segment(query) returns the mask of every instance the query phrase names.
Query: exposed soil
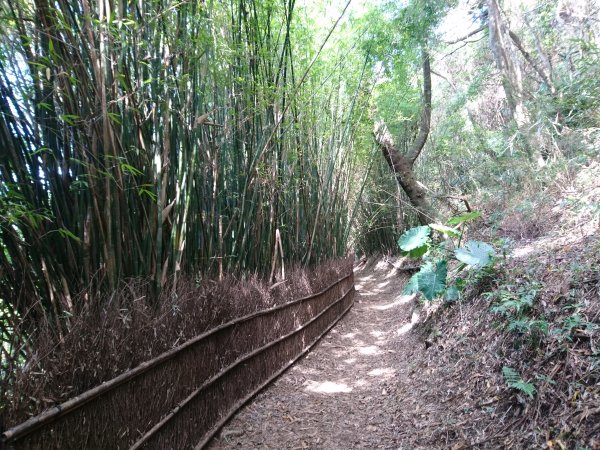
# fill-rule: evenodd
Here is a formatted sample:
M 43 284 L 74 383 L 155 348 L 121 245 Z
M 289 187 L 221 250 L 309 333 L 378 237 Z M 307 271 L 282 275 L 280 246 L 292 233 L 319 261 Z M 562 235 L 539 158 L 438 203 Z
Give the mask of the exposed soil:
M 398 421 L 398 408 L 406 394 L 401 389 L 409 383 L 410 361 L 406 357 L 408 349 L 416 345 L 416 339 L 408 332 L 417 319 L 413 316 L 414 298 L 399 294 L 407 277 L 397 273 L 388 263 L 380 262 L 375 266 L 356 270 L 356 294 L 354 307 L 308 356 L 299 362 L 240 412 L 222 431 L 210 448 L 214 450 L 236 448 L 287 449 L 315 448 L 332 449 L 367 448 L 399 448 L 407 431 L 405 424 Z

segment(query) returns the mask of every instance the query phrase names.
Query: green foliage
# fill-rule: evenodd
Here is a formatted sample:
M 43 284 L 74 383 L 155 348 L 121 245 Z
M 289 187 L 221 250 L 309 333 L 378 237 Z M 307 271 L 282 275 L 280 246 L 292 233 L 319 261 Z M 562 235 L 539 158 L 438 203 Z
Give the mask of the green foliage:
M 560 334 L 560 338 L 568 341 L 572 341 L 573 339 L 572 335 L 574 330 L 583 330 L 588 332 L 592 332 L 594 328 L 594 323 L 590 322 L 583 317 L 577 312 L 576 312 L 566 317 L 563 321 L 561 328 L 556 331 Z
M 575 313 L 565 318 L 563 322 L 562 329 L 565 334 L 570 334 L 573 329 L 578 328 L 582 328 L 588 324 L 578 313 Z
M 416 294 L 418 291 L 419 293 L 418 273 L 413 275 L 405 285 L 402 292 L 405 295 L 411 295 Z
M 571 127 L 584 127 L 595 126 L 598 122 L 600 107 L 600 45 L 596 42 L 574 38 L 569 44 L 569 51 L 579 52 L 572 67 L 567 68 L 563 66 L 558 69 L 565 75 L 570 72 L 569 76 L 560 76 L 557 88 L 559 95 L 551 96 L 547 94 L 540 98 L 540 108 L 545 109 L 545 113 L 549 115 L 549 120 L 553 120 L 552 114 L 560 113 L 564 118 L 565 123 Z
M 545 338 L 550 332 L 550 323 L 543 317 L 533 317 L 533 311 L 535 300 L 541 287 L 534 283 L 523 286 L 516 290 L 509 290 L 510 286 L 498 289 L 490 293 L 483 294 L 489 298 L 497 301 L 491 307 L 489 312 L 500 315 L 505 319 L 504 328 L 507 331 L 516 335 L 515 345 L 527 344 L 530 348 L 538 348 Z
M 420 226 L 409 229 L 398 239 L 398 246 L 410 256 L 415 257 L 421 256 L 427 252 L 429 248 L 429 237 L 431 232 L 431 228 L 427 226 Z
M 492 293 L 486 295 L 490 298 L 497 301 L 490 309 L 491 313 L 504 315 L 506 317 L 520 317 L 529 312 L 533 306 L 536 297 L 539 291 L 539 285 L 520 287 L 516 292 L 505 289 L 500 289 Z
M 460 248 L 455 251 L 455 258 L 466 264 L 480 268 L 487 266 L 490 262 L 495 253 L 494 249 L 488 244 L 478 241 L 468 241 L 464 248 Z
M 397 217 L 395 196 L 397 183 L 386 164 L 380 157 L 379 152 L 373 150 L 369 156 L 370 171 L 364 176 L 365 185 L 360 197 L 356 199 L 355 213 L 356 217 L 353 223 L 353 231 L 354 245 L 358 255 L 369 255 L 381 253 L 395 253 L 400 250 L 397 243 L 400 224 L 397 223 Z
M 404 294 L 413 294 L 420 291 L 426 299 L 430 301 L 443 296 L 445 301 L 450 302 L 458 300 L 461 292 L 465 287 L 465 280 L 457 275 L 468 267 L 480 273 L 490 266 L 493 261 L 494 249 L 488 244 L 477 241 L 469 241 L 465 247 L 452 252 L 448 250 L 448 246 L 443 243 L 433 244 L 431 237 L 432 229 L 440 232 L 446 239 L 446 243 L 453 243 L 452 238 L 456 238 L 460 241 L 462 233 L 455 229 L 444 225 L 434 224 L 428 226 L 420 226 L 409 229 L 398 239 L 398 246 L 410 257 L 420 257 L 424 255 L 430 255 L 439 259 L 432 261 L 427 261 L 417 273 L 413 275 L 403 289 Z M 448 282 L 448 265 L 450 261 L 456 261 L 460 263 L 454 271 L 454 282 Z M 459 219 L 456 223 L 462 223 L 480 216 L 478 212 L 466 218 Z
M 392 2 L 374 3 L 363 17 L 356 22 L 361 38 L 361 46 L 379 77 L 373 91 L 372 103 L 378 117 L 383 119 L 397 142 L 408 142 L 413 139 L 421 108 L 421 88 L 414 80 L 414 73 L 420 70 L 422 62 L 421 49 L 429 47 L 435 32 L 435 28 L 440 22 L 452 2 L 444 2 L 437 0 L 413 0 L 405 2 Z
M 323 30 L 312 24 L 303 4 L 255 0 L 235 2 L 125 2 L 106 16 L 91 3 L 88 9 L 81 0 L 43 4 L 17 1 L 0 18 L 5 30 L 0 42 L 0 116 L 4 129 L 0 162 L 0 298 L 19 308 L 25 321 L 50 316 L 58 328 L 70 326 L 61 308 L 80 308 L 78 292 L 111 292 L 124 277 L 151 277 L 154 299 L 170 280 L 174 285 L 181 276 L 252 271 L 268 277 L 283 263 L 315 264 L 345 253 L 351 227 L 349 205 L 360 200 L 352 175 L 365 172 L 367 110 L 372 91 L 371 68 L 365 64 L 366 56 L 343 41 L 355 42 L 354 30 L 341 30 L 342 21 L 329 39 L 341 46 L 325 46 Z M 281 254 L 274 251 L 276 232 L 281 236 Z M 385 234 L 390 247 L 395 246 L 395 233 Z
M 18 189 L 16 185 L 12 183 L 4 183 L 0 185 L 0 227 L 4 226 L 4 224 L 17 226 L 20 225 L 37 229 L 42 222 L 52 220 L 51 212 L 47 208 L 36 209 Z
M 521 392 L 525 394 L 530 398 L 533 398 L 536 391 L 535 386 L 531 383 L 525 382 L 517 371 L 505 365 L 502 369 L 502 373 L 508 386 Z
M 458 216 L 453 217 L 448 220 L 448 225 L 458 225 L 467 222 L 475 220 L 481 217 L 481 213 L 476 211 L 472 211 L 474 212 L 470 212 L 462 214 Z
M 68 229 L 64 228 L 60 227 L 62 228 L 58 228 L 57 231 L 58 232 L 60 236 L 67 238 L 73 239 L 74 241 L 79 242 L 82 240 L 70 231 Z
M 548 322 L 545 320 L 536 320 L 520 317 L 509 321 L 507 328 L 505 328 L 509 331 L 523 334 L 534 333 L 539 333 L 543 335 L 548 334 L 549 326 Z
M 438 260 L 435 265 L 430 262 L 424 265 L 416 275 L 417 277 L 417 283 L 419 291 L 424 295 L 427 300 L 432 300 L 442 295 L 446 290 L 447 272 L 447 261 L 443 260 Z
M 442 224 L 433 223 L 428 225 L 432 228 L 430 229 L 432 229 L 441 233 L 444 235 L 451 237 L 459 237 L 461 236 L 461 232 L 456 229 Z
M 444 300 L 447 302 L 452 302 L 456 301 L 460 299 L 460 291 L 465 288 L 460 286 L 457 282 L 455 285 L 451 286 L 448 287 L 444 293 Z

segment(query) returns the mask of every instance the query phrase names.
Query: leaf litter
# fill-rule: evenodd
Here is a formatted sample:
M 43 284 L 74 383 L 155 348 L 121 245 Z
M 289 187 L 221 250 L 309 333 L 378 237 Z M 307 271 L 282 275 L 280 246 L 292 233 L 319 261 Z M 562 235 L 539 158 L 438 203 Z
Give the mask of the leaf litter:
M 475 231 L 476 238 L 490 238 L 493 232 L 515 239 L 509 256 L 499 257 L 493 276 L 482 278 L 470 286 L 461 302 L 421 302 L 413 295 L 401 295 L 407 281 L 406 258 L 363 262 L 356 269 L 357 304 L 311 353 L 243 408 L 210 445 L 213 450 L 240 448 L 285 449 L 498 449 L 600 449 L 600 224 L 597 207 L 600 199 L 600 188 L 591 173 L 598 173 L 598 165 L 588 169 L 589 186 L 576 186 L 590 208 L 562 208 L 560 193 L 554 193 L 555 204 L 540 205 L 539 212 L 553 218 L 550 225 L 547 220 L 543 234 L 528 235 L 505 220 L 495 232 L 489 227 Z M 503 308 L 503 301 L 520 307 Z

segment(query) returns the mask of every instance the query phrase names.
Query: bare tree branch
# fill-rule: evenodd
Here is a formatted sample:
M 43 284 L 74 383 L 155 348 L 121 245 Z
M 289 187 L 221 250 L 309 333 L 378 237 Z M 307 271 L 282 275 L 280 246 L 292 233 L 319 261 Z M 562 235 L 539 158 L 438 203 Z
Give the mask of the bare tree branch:
M 458 90 L 456 86 L 451 79 L 450 79 L 446 76 L 433 70 L 431 70 L 431 73 L 446 81 L 456 93 L 457 89 Z
M 429 134 L 430 128 L 432 105 L 431 71 L 429 54 L 425 48 L 422 50 L 423 66 L 423 108 L 421 116 L 419 133 L 407 154 L 407 158 L 412 162 L 416 160 L 423 148 L 427 140 Z
M 450 41 L 442 41 L 446 44 L 451 45 L 463 41 L 476 34 L 480 32 L 485 30 L 487 27 L 487 25 L 483 25 L 477 29 L 470 32 L 466 35 L 457 39 Z
M 542 69 L 525 49 L 519 37 L 512 31 L 508 30 L 509 35 L 515 45 L 522 54 L 525 59 L 539 75 L 544 83 L 549 87 L 552 93 L 556 92 L 554 86 L 550 79 Z

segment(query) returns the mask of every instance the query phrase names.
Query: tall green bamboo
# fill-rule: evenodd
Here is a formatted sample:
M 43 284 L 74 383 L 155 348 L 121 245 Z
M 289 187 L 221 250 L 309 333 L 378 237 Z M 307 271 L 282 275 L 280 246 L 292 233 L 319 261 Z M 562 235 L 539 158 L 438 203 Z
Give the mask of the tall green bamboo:
M 155 0 L 140 2 L 115 2 L 111 0 L 2 0 L 4 34 L 0 44 L 0 262 L 0 299 L 5 306 L 33 325 L 41 316 L 52 316 L 59 331 L 69 327 L 64 314 L 85 306 L 88 290 L 112 290 L 122 278 L 137 276 L 153 279 L 157 294 L 170 278 L 212 272 L 257 271 L 274 277 L 282 264 L 302 261 L 313 264 L 346 251 L 354 135 L 349 128 L 363 77 L 350 87 L 338 69 L 344 55 L 321 55 L 329 51 L 302 23 L 294 1 L 232 0 L 228 3 Z M 338 23 L 333 23 L 327 39 L 334 35 Z

